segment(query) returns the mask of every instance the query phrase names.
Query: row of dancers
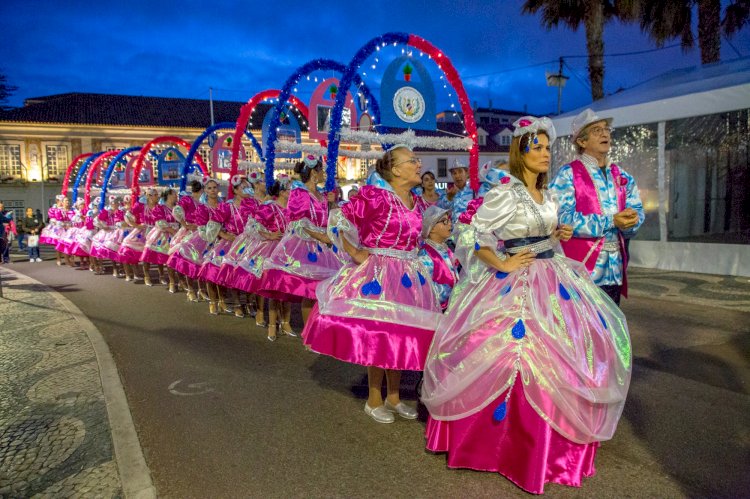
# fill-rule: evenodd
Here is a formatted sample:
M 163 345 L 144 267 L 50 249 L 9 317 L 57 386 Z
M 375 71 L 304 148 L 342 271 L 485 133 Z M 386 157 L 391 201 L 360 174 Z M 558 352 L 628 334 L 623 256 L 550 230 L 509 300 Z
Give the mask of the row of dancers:
M 466 196 L 463 184 L 436 197 L 429 186 L 425 196 L 414 191 L 423 182 L 420 160 L 408 146 L 396 145 L 387 150 L 366 183 L 349 201 L 337 206 L 316 188 L 324 179 L 322 161 L 309 155 L 295 166 L 296 180 L 280 175 L 267 193 L 262 173 L 230 178 L 231 200 L 220 202 L 218 181 L 206 177 L 191 182 L 191 193 L 179 198 L 174 191 L 147 190 L 146 203 L 125 199 L 125 209 L 111 196 L 109 207 L 98 213 L 66 212 L 66 199 L 50 211 L 51 224 L 41 239 L 62 253 L 91 259 L 91 269 L 101 273 L 102 260 L 112 260 L 115 274 L 122 265 L 127 279 L 134 279 L 137 265 L 142 264 L 147 285 L 151 283 L 150 268 L 157 266 L 159 278 L 174 293 L 182 286 L 192 302 L 205 292 L 211 314 L 227 310 L 239 316 L 246 314 L 242 298 L 256 308 L 256 323 L 268 327 L 267 338 L 273 341 L 280 334 L 296 335 L 289 322 L 291 303 L 300 303 L 304 322 L 303 343 L 313 352 L 367 367 L 369 394 L 363 411 L 378 423 L 417 419 L 416 408 L 400 400 L 401 371 L 424 371 L 420 399 L 427 408 L 426 449 L 446 453 L 449 467 L 498 472 L 528 492 L 542 493 L 547 482 L 576 486 L 595 472 L 594 458 L 600 442 L 612 438 L 625 402 L 631 375 L 630 339 L 624 315 L 603 286 L 596 285 L 586 264 L 564 256 L 559 246 L 584 238 L 577 219 L 563 224 L 562 195 L 547 188 L 551 145 L 557 136 L 550 119 L 527 116 L 515 122 L 508 171 L 487 167 L 482 169 L 483 197 Z M 587 165 L 590 157 L 602 164 L 601 155 L 587 156 L 584 147 L 580 160 L 562 169 L 579 175 L 590 167 L 615 179 L 616 214 L 598 193 L 600 218 L 620 219 L 604 226 L 588 256 L 615 252 L 611 230 L 634 233 L 643 216 L 626 204 L 637 188 L 621 183 L 621 170 L 613 164 Z M 609 133 L 610 121 L 592 114 L 574 122 L 574 140 L 578 146 Z M 598 184 L 579 180 L 580 196 L 585 190 Z M 262 300 L 269 300 L 267 318 Z

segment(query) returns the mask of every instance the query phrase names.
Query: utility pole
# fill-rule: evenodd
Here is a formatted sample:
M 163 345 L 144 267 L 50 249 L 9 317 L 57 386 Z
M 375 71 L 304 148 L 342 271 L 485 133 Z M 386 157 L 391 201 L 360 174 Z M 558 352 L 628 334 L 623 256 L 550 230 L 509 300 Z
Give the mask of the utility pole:
M 212 94 L 212 87 L 209 87 L 209 94 L 210 114 L 211 125 L 212 127 L 215 123 L 214 118 L 214 112 Z
M 559 70 L 557 74 L 546 72 L 546 76 L 547 86 L 558 86 L 558 96 L 557 115 L 561 114 L 562 89 L 565 85 L 569 77 L 562 73 L 564 61 L 563 57 L 559 57 Z

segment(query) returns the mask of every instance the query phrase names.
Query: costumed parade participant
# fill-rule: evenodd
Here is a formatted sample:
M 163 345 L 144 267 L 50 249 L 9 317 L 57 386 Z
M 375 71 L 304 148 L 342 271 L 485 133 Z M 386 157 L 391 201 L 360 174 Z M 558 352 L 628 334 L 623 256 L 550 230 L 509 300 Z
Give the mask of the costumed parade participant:
M 39 243 L 54 246 L 55 247 L 61 231 L 60 215 L 63 199 L 66 197 L 60 194 L 56 196 L 55 205 L 50 207 L 47 213 L 48 223 L 41 232 Z M 56 260 L 58 266 L 62 264 L 60 252 L 56 252 Z
M 131 208 L 126 206 L 125 221 L 130 227 L 128 235 L 124 239 L 118 253 L 126 274 L 126 281 L 134 281 L 138 278 L 136 269 L 141 260 L 141 256 L 145 248 L 146 236 L 153 227 L 154 211 L 158 205 L 159 191 L 152 187 L 146 190 L 146 204 L 142 203 L 140 199 L 136 199 Z M 149 274 L 144 271 L 144 283 L 149 286 L 153 285 Z
M 287 175 L 280 175 L 269 190 L 270 199 L 266 200 L 255 209 L 248 221 L 242 234 L 237 237 L 229 253 L 232 264 L 225 263 L 222 269 L 225 285 L 254 295 L 263 287 L 264 263 L 270 256 L 285 233 L 288 222 L 286 212 L 291 180 Z M 281 331 L 289 335 L 296 335 L 292 330 L 289 321 L 291 313 L 290 303 L 271 299 L 269 303 L 269 321 L 265 322 L 262 300 L 259 305 L 256 317 L 256 325 L 268 328 L 268 339 L 274 342 L 278 328 L 277 319 L 281 318 Z
M 456 160 L 449 169 L 453 181 L 453 185 L 441 194 L 441 196 L 437 204 L 441 207 L 451 212 L 452 222 L 455 224 L 458 218 L 466 209 L 469 203 L 476 197 L 468 182 L 468 167 L 462 163 Z
M 369 396 L 364 408 L 366 414 L 379 423 L 393 423 L 395 412 L 405 419 L 416 419 L 417 410 L 399 400 L 401 370 L 421 371 L 440 313 L 440 306 L 432 289 L 429 274 L 417 256 L 425 201 L 410 190 L 421 182 L 420 173 L 421 162 L 407 146 L 396 145 L 377 161 L 375 171 L 368 182 L 348 204 L 332 214 L 329 234 L 337 251 L 346 251 L 353 261 L 344 266 L 336 275 L 320 284 L 317 291 L 318 303 L 305 326 L 303 333 L 304 343 L 313 351 L 351 363 L 367 366 Z M 384 376 L 387 383 L 387 397 L 384 403 L 381 392 Z
M 113 276 L 119 277 L 116 260 L 112 260 L 113 252 L 107 247 L 107 242 L 112 233 L 117 229 L 117 224 L 122 220 L 124 213 L 119 208 L 121 203 L 116 195 L 110 195 L 108 199 L 109 203 L 103 210 L 100 210 L 94 221 L 94 225 L 98 230 L 92 239 L 92 244 L 90 254 L 96 263 L 97 273 L 103 273 L 103 260 L 111 260 Z
M 221 229 L 221 223 L 211 221 L 220 219 L 218 212 L 222 204 L 219 195 L 219 185 L 217 181 L 204 175 L 203 189 L 205 196 L 205 202 L 197 205 L 192 214 L 192 224 L 196 227 L 184 241 L 180 243 L 176 251 L 168 260 L 168 265 L 181 274 L 185 275 L 188 286 L 188 300 L 198 301 L 190 285 L 192 279 L 198 288 L 200 287 L 199 274 L 205 258 L 215 243 Z M 218 297 L 207 294 L 210 302 L 209 310 L 212 314 L 217 313 L 219 308 Z M 185 211 L 185 220 L 188 221 L 188 215 Z M 227 309 L 222 302 L 222 309 Z
M 68 246 L 71 242 L 69 233 L 72 227 L 72 220 L 75 215 L 75 211 L 70 208 L 70 200 L 66 197 L 63 198 L 60 210 L 58 214 L 58 222 L 61 228 L 55 246 L 56 251 L 65 264 L 72 267 L 73 263 L 72 257 L 68 253 Z
M 180 254 L 183 245 L 192 238 L 198 228 L 197 219 L 199 208 L 202 204 L 205 183 L 210 180 L 210 176 L 205 175 L 199 179 L 194 179 L 190 181 L 191 194 L 181 196 L 173 211 L 173 216 L 181 226 L 170 242 L 169 257 L 166 264 L 171 270 L 170 275 L 179 273 L 179 279 L 187 294 L 188 301 L 198 302 L 198 283 L 184 274 L 180 269 L 187 266 L 182 261 Z
M 76 221 L 78 228 L 74 236 L 74 241 L 70 249 L 72 254 L 81 258 L 83 264 L 87 259 L 90 272 L 98 272 L 99 265 L 95 258 L 91 257 L 92 244 L 93 238 L 98 231 L 94 223 L 95 219 L 98 214 L 96 202 L 90 202 L 85 214 L 80 222 Z M 85 201 L 82 200 L 82 206 Z
M 219 208 L 211 212 L 211 218 L 207 225 L 206 233 L 212 233 L 216 228 L 216 224 L 219 225 L 215 243 L 205 257 L 197 278 L 206 282 L 209 295 L 209 312 L 214 315 L 222 311 L 233 312 L 235 316 L 241 318 L 245 315 L 243 307 L 235 289 L 231 288 L 233 311 L 227 308 L 226 298 L 220 277 L 222 263 L 225 256 L 229 251 L 235 239 L 243 230 L 250 214 L 258 206 L 247 191 L 249 184 L 243 175 L 234 175 L 230 180 L 229 185 L 232 190 L 233 200 L 219 204 Z
M 334 275 L 341 266 L 341 262 L 328 245 L 330 240 L 326 233 L 328 221 L 328 199 L 317 191 L 317 184 L 324 180 L 323 163 L 313 155 L 308 155 L 295 165 L 295 171 L 299 176 L 300 181 L 294 184 L 288 200 L 287 210 L 289 223 L 286 233 L 264 264 L 265 277 L 263 288 L 258 292 L 268 298 L 292 302 L 302 302 L 302 320 L 306 322 L 316 298 L 315 291 L 319 282 Z
M 453 288 L 458 279 L 458 273 L 454 261 L 454 255 L 445 243 L 451 235 L 452 226 L 449 211 L 434 205 L 427 208 L 423 215 L 422 230 L 421 235 L 423 242 L 418 256 L 430 274 L 438 302 L 443 310 L 447 308 L 449 299 Z
M 446 198 L 447 194 L 445 190 L 436 188 L 436 178 L 433 172 L 427 171 L 421 175 L 421 192 L 420 194 L 424 200 L 429 205 L 433 205 L 438 203 L 441 198 Z
M 596 283 L 619 305 L 621 296 L 627 296 L 627 283 L 626 272 L 628 260 L 626 240 L 635 236 L 645 218 L 639 190 L 633 177 L 617 165 L 608 161 L 608 154 L 611 148 L 611 118 L 601 118 L 590 109 L 586 109 L 573 120 L 571 139 L 577 148 L 578 158 L 560 169 L 550 186 L 550 191 L 558 198 L 560 222 L 573 226 L 573 238 L 561 244 L 566 256 L 582 262 Z
M 609 297 L 593 283 L 583 265 L 554 252 L 557 241 L 571 238 L 573 228 L 558 225 L 556 204 L 545 187 L 550 161 L 549 147 L 556 135 L 550 119 L 526 117 L 517 120 L 510 149 L 510 180 L 491 189 L 471 221 L 480 247 L 473 256 L 484 263 L 484 271 L 463 272 L 436 333 L 426 362 L 421 400 L 430 412 L 426 433 L 428 450 L 447 453 L 448 467 L 498 472 L 528 492 L 542 494 L 547 482 L 579 487 L 583 478 L 595 474 L 594 459 L 600 441 L 611 439 L 622 412 L 630 382 L 632 364 L 630 340 L 624 315 Z M 505 252 L 495 250 L 498 240 L 505 242 Z
M 150 271 L 151 265 L 157 265 L 159 280 L 161 284 L 169 284 L 169 292 L 177 293 L 177 281 L 173 270 L 169 269 L 169 277 L 167 281 L 163 271 L 169 256 L 170 243 L 180 226 L 172 214 L 172 210 L 175 206 L 177 201 L 177 192 L 172 189 L 167 189 L 161 194 L 159 203 L 152 209 L 146 219 L 146 223 L 153 226 L 147 234 L 140 260 L 143 266 L 145 283 L 150 286 Z

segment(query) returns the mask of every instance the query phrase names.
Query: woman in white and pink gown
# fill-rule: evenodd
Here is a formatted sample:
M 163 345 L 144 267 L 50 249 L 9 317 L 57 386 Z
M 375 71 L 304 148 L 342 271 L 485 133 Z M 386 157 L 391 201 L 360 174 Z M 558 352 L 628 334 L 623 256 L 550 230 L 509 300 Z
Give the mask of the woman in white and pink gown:
M 426 363 L 421 399 L 430 412 L 426 433 L 428 450 L 447 453 L 448 467 L 498 472 L 526 491 L 541 495 L 547 482 L 580 487 L 583 478 L 595 474 L 594 459 L 599 443 L 613 436 L 625 402 L 631 375 L 631 348 L 625 317 L 611 299 L 593 283 L 582 264 L 554 252 L 558 241 L 571 238 L 572 227 L 558 226 L 557 206 L 545 188 L 550 159 L 549 147 L 555 136 L 551 120 L 526 117 L 518 120 L 510 148 L 510 181 L 496 184 L 486 195 L 471 222 L 478 246 L 467 262 L 434 338 Z M 499 239 L 505 242 L 504 253 L 496 250 Z

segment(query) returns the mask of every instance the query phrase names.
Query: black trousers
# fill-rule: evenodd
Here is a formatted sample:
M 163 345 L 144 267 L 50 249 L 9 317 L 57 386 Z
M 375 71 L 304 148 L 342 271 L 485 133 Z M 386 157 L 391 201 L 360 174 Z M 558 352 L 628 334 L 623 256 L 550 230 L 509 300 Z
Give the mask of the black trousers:
M 604 285 L 599 287 L 619 306 L 620 304 L 622 285 Z

